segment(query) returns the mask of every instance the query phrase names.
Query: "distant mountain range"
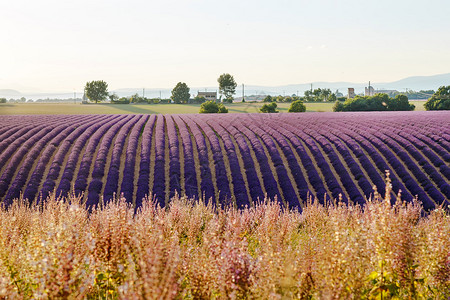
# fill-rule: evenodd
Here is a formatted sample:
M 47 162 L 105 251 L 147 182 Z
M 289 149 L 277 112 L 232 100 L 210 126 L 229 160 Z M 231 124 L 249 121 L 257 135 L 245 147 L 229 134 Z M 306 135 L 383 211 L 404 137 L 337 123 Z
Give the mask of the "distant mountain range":
M 315 82 L 311 83 L 294 84 L 278 86 L 270 86 L 248 85 L 244 86 L 245 95 L 287 95 L 298 94 L 303 95 L 304 91 L 313 88 L 328 88 L 334 91 L 338 90 L 345 95 L 350 87 L 354 88 L 356 93 L 360 93 L 364 92 L 364 87 L 368 87 L 368 82 L 364 83 L 340 82 Z M 446 85 L 450 85 L 450 73 L 430 76 L 418 76 L 410 77 L 396 81 L 383 83 L 371 82 L 371 86 L 376 90 L 392 90 L 405 91 L 405 89 L 417 91 L 422 90 L 436 90 L 441 86 Z M 73 98 L 74 93 L 41 93 L 23 93 L 19 91 L 11 89 L 0 89 L 0 97 L 11 98 L 17 99 L 23 97 L 35 100 L 39 99 L 54 98 L 64 99 Z M 170 97 L 172 88 L 122 88 L 110 91 L 115 93 L 121 97 L 135 94 L 144 95 L 150 98 L 155 98 L 159 97 L 166 98 Z M 199 91 L 217 91 L 219 87 L 205 86 L 203 87 L 191 87 L 191 94 L 195 95 Z M 242 97 L 242 85 L 238 85 L 236 92 L 236 97 Z M 77 98 L 83 96 L 78 93 Z

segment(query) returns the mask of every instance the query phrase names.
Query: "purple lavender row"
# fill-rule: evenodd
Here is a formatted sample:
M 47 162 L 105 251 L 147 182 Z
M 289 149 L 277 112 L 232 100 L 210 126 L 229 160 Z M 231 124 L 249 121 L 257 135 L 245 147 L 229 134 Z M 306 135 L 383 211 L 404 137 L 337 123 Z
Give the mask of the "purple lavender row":
M 340 179 L 344 188 L 349 196 L 351 201 L 355 203 L 361 204 L 365 203 L 365 199 L 359 190 L 354 181 L 350 176 L 347 168 L 345 168 L 341 161 L 341 160 L 327 139 L 324 137 L 322 132 L 318 131 L 312 132 L 307 132 L 321 147 L 325 153 L 328 157 L 332 165 Z M 361 171 L 356 175 L 363 176 Z
M 44 136 L 50 132 L 53 128 L 49 126 L 45 126 L 45 127 L 41 129 L 39 128 L 35 131 L 30 131 L 36 134 L 33 134 L 24 141 L 20 146 L 16 145 L 14 153 L 5 168 L 0 178 L 0 198 L 2 198 L 6 193 L 10 184 L 14 174 L 19 167 L 22 160 L 32 147 L 35 144 Z M 5 154 L 4 152 L 2 156 Z M 8 203 L 5 204 L 8 205 Z
M 0 135 L 0 153 L 12 142 L 7 142 L 7 140 L 9 141 L 13 141 L 16 139 L 15 138 L 19 137 L 24 133 L 27 132 L 26 128 L 20 128 L 24 125 L 20 126 L 17 126 L 4 131 L 2 135 Z M 33 128 L 36 126 L 30 126 L 27 128 Z M 22 133 L 18 133 L 20 130 Z
M 434 144 L 438 145 L 443 148 L 448 152 L 446 153 L 450 153 L 450 140 L 449 138 L 445 139 L 445 138 L 436 133 L 431 133 L 424 130 L 418 130 L 417 132 L 420 134 L 422 134 L 432 140 Z M 442 131 L 442 127 L 440 130 Z
M 450 161 L 450 154 L 441 147 L 432 148 L 427 142 L 429 142 L 418 138 L 412 130 L 405 130 L 403 131 L 399 131 L 398 135 L 414 145 L 419 151 L 425 155 L 436 168 L 439 168 L 439 171 L 450 181 L 450 169 L 447 165 Z
M 358 138 L 357 132 L 354 130 L 348 130 L 348 128 L 357 128 L 357 125 L 361 123 L 357 118 L 360 116 L 356 116 L 356 120 L 352 119 L 351 121 L 339 119 L 337 123 L 331 124 L 328 121 L 326 125 L 330 128 L 335 127 L 336 129 L 337 135 L 347 134 L 348 138 L 343 137 L 348 145 L 354 140 L 358 141 L 362 147 L 366 150 L 373 161 L 375 166 L 379 168 L 379 173 L 373 172 L 374 166 L 365 158 L 363 154 L 359 157 L 360 162 L 361 162 L 369 175 L 377 187 L 379 192 L 383 194 L 384 191 L 384 183 L 379 174 L 383 174 L 385 171 L 390 169 L 381 156 L 373 149 L 371 144 L 365 139 Z M 392 183 L 394 191 L 402 190 L 404 198 L 411 200 L 413 197 L 396 176 L 391 172 Z M 378 121 L 378 119 L 371 120 L 370 118 L 364 118 L 364 128 L 368 128 Z M 318 125 L 319 126 L 325 126 L 323 125 Z M 380 188 L 381 185 L 383 188 Z
M 255 133 L 250 130 L 237 119 L 236 122 L 232 125 L 244 135 L 247 137 L 255 153 L 261 172 L 263 181 L 266 191 L 268 197 L 273 200 L 277 198 L 283 197 L 279 190 L 275 179 L 270 167 L 267 156 L 265 152 L 262 144 Z
M 236 154 L 236 150 L 228 132 L 214 120 L 213 122 L 209 122 L 207 126 L 211 126 L 212 130 L 219 135 L 223 142 L 225 151 L 228 158 L 232 180 L 233 194 L 239 208 L 243 208 L 250 205 L 246 187 L 242 171 L 240 167 L 238 158 Z
M 414 176 L 416 180 L 413 181 L 418 182 L 423 189 L 428 195 L 432 199 L 437 203 L 441 203 L 445 202 L 445 198 L 436 188 L 430 181 L 426 175 L 422 172 L 418 166 L 404 150 L 398 148 L 398 144 L 394 143 L 387 135 L 383 135 L 373 129 L 372 133 L 373 135 L 383 141 L 385 145 L 389 147 L 391 151 L 396 153 L 396 154 L 406 166 Z M 422 158 L 425 162 L 427 161 Z
M 174 121 L 179 129 L 179 133 L 182 140 L 183 147 L 184 165 L 184 178 L 185 190 L 186 196 L 190 198 L 194 198 L 199 196 L 197 177 L 195 166 L 195 162 L 192 143 L 190 134 L 183 120 L 177 115 L 173 116 Z
M 322 202 L 324 198 L 328 200 L 331 198 L 328 194 L 323 182 L 312 161 L 301 141 L 292 131 L 288 130 L 281 126 L 280 126 L 275 129 L 288 140 L 293 145 L 294 149 L 297 153 L 300 158 L 301 162 L 298 162 L 303 165 L 305 170 L 307 174 L 308 180 L 310 184 L 315 190 L 315 195 L 311 193 L 310 195 L 314 196 Z
M 150 174 L 150 161 L 152 142 L 153 132 L 156 120 L 156 115 L 151 115 L 148 121 L 145 126 L 142 134 L 141 155 L 140 159 L 139 174 L 137 185 L 138 185 L 136 195 L 136 208 L 142 206 L 142 201 L 145 197 L 150 196 L 149 182 Z M 121 188 L 121 193 L 125 195 L 133 193 L 132 185 L 133 183 L 130 178 L 124 176 Z
M 85 149 L 83 157 L 80 162 L 80 167 L 75 181 L 74 188 L 74 192 L 77 197 L 85 193 L 88 183 L 87 181 L 89 177 L 90 173 L 91 164 L 93 163 L 93 157 L 98 145 L 99 145 L 102 138 L 112 126 L 125 117 L 120 115 L 118 116 L 114 116 L 114 118 L 100 127 L 90 138 Z M 89 207 L 89 203 L 86 203 L 86 206 Z
M 328 130 L 322 133 L 335 145 L 337 150 L 341 153 L 348 166 L 367 198 L 373 193 L 373 187 L 366 177 L 356 161 L 352 156 L 350 152 L 352 152 L 360 163 L 362 167 L 366 172 L 371 180 L 377 188 L 378 191 L 383 192 L 384 186 L 384 181 L 383 179 L 366 156 L 359 145 L 352 139 L 352 137 L 340 130 L 334 130 L 334 128 L 327 128 Z
M 397 159 L 395 155 L 388 149 L 384 142 L 380 140 L 376 137 L 367 133 L 367 129 L 362 129 L 359 134 L 362 136 L 376 148 L 379 150 L 398 175 L 401 178 L 405 185 L 412 195 L 417 195 L 422 202 L 425 210 L 434 208 L 434 204 L 425 192 L 419 187 L 417 183 L 410 175 L 405 169 L 401 162 Z M 397 189 L 396 187 L 393 188 Z
M 250 191 L 250 195 L 253 201 L 264 200 L 265 196 L 262 190 L 258 176 L 251 154 L 250 149 L 245 138 L 242 133 L 237 130 L 234 126 L 229 126 L 230 124 L 227 119 L 218 118 L 219 125 L 227 130 L 231 136 L 233 136 L 237 144 L 242 157 L 246 174 L 247 182 Z
M 112 126 L 111 127 L 102 138 L 99 149 L 97 153 L 97 156 L 94 162 L 94 167 L 92 173 L 92 178 L 89 184 L 88 189 L 88 196 L 86 204 L 88 206 L 93 206 L 98 204 L 100 196 L 103 186 L 103 178 L 105 174 L 105 167 L 108 159 L 108 155 L 113 141 L 117 134 L 121 132 L 123 134 L 117 137 L 119 140 L 118 144 L 122 146 L 119 151 L 121 152 L 126 135 L 122 130 L 123 128 L 127 129 L 130 125 L 134 125 L 133 119 L 137 119 L 134 116 L 130 115 L 125 118 L 119 121 Z M 120 152 L 119 155 L 120 158 Z
M 420 152 L 420 151 L 416 149 L 415 145 L 411 144 L 410 141 L 402 137 L 398 132 L 395 134 L 390 134 L 386 132 L 385 134 L 404 148 L 417 162 L 420 165 L 427 175 L 424 182 L 429 182 L 428 177 L 432 180 L 442 193 L 442 194 L 446 199 L 450 199 L 450 186 L 444 178 L 439 173 L 425 158 Z M 423 175 L 419 176 L 423 179 L 418 178 L 421 183 L 424 178 L 425 174 L 421 172 L 416 163 L 410 162 L 409 163 L 405 161 L 405 162 L 410 169 L 413 174 L 416 174 L 416 171 L 411 170 L 412 163 L 414 165 L 414 169 L 418 169 Z M 441 166 L 448 167 L 442 162 Z M 437 200 L 434 195 L 432 197 L 436 202 Z M 437 194 L 434 191 L 433 194 Z M 433 186 L 434 190 L 436 188 Z M 428 190 L 426 191 L 430 194 Z M 424 183 L 428 185 L 430 184 Z
M 356 124 L 360 122 L 356 117 L 356 120 L 346 121 L 340 120 L 333 124 L 328 123 L 323 125 L 319 124 L 315 126 L 328 126 L 329 130 L 335 128 L 334 135 L 341 137 L 341 139 L 359 155 L 358 158 L 364 168 L 376 186 L 379 193 L 383 195 L 385 188 L 384 180 L 380 174 L 384 174 L 385 170 L 390 169 L 380 155 L 375 151 L 372 152 L 368 151 L 369 155 L 367 158 L 360 148 L 358 144 L 354 145 L 354 140 L 358 141 L 360 145 L 367 146 L 367 141 L 364 139 L 357 139 L 354 130 L 349 130 L 349 128 L 356 128 Z M 391 173 L 392 184 L 395 191 L 401 189 L 409 199 L 413 198 L 395 175 Z M 369 127 L 374 121 L 369 118 L 368 117 L 364 124 Z M 368 160 L 369 156 L 373 160 L 379 171 L 377 172 L 373 164 Z M 371 147 L 367 149 L 374 150 Z M 393 193 L 393 198 L 395 198 L 395 194 Z
M 422 153 L 428 158 L 435 167 L 440 168 L 443 166 L 446 166 L 446 163 L 450 162 L 450 154 L 445 149 L 438 145 L 435 148 L 436 145 L 432 142 L 430 138 L 424 136 L 419 134 L 415 131 L 407 128 L 403 130 L 397 129 L 395 134 L 397 134 L 407 141 L 411 143 Z
M 430 138 L 426 136 L 411 130 L 412 131 L 406 131 L 403 136 L 409 140 L 413 139 L 418 142 L 418 146 L 424 154 L 428 156 L 435 166 L 440 167 L 449 163 L 450 163 L 450 152 L 448 151 L 440 145 L 436 143 Z
M 426 135 L 420 132 L 423 132 L 418 125 L 420 124 L 415 123 L 416 126 L 406 126 L 403 124 L 395 123 L 394 125 L 390 124 L 386 124 L 386 126 L 391 125 L 386 128 L 395 128 L 397 133 L 404 138 L 410 141 L 431 160 L 433 164 L 437 167 L 439 167 L 446 164 L 441 160 L 441 158 L 448 163 L 450 162 L 450 152 L 445 149 Z M 431 151 L 428 147 L 432 149 Z
M 34 200 L 39 190 L 38 190 L 42 180 L 47 165 L 48 165 L 51 158 L 62 142 L 71 134 L 83 123 L 81 119 L 74 124 L 68 127 L 51 141 L 50 145 L 46 147 L 38 162 L 34 171 L 25 189 L 23 198 L 27 199 Z
M 336 178 L 333 174 L 329 166 L 318 147 L 314 140 L 297 127 L 295 127 L 293 123 L 289 122 L 286 126 L 286 128 L 291 130 L 296 135 L 305 143 L 315 160 L 317 165 L 320 169 L 325 179 L 327 185 L 329 189 L 332 194 L 333 199 L 337 199 L 341 196 L 342 200 L 347 204 L 348 200 L 344 193 L 342 188 L 339 184 Z
M 41 169 L 41 175 L 45 168 L 45 167 L 56 148 L 55 145 L 58 146 L 62 139 L 66 137 L 70 132 L 74 130 L 74 126 L 68 127 L 65 125 L 60 125 L 43 137 L 35 144 L 27 155 L 20 167 L 19 171 L 15 179 L 9 189 L 5 199 L 10 202 L 13 199 L 19 198 L 23 188 L 27 182 L 28 177 L 32 170 L 33 165 L 39 157 L 36 167 Z M 31 176 L 29 185 L 39 186 L 41 176 Z M 28 190 L 24 195 L 24 199 L 28 199 L 29 201 L 33 201 L 34 197 L 29 197 L 35 195 L 29 195 Z M 34 172 L 31 174 L 34 175 Z
M 227 203 L 231 199 L 231 195 L 230 186 L 225 165 L 223 158 L 222 149 L 220 144 L 219 139 L 216 134 L 207 124 L 201 117 L 196 117 L 195 121 L 198 125 L 203 131 L 210 144 L 213 156 L 215 168 L 215 174 L 216 182 L 219 193 L 219 199 L 218 199 L 220 203 Z
M 314 194 L 308 187 L 308 184 L 304 176 L 300 166 L 294 154 L 295 150 L 291 148 L 287 141 L 287 138 L 285 137 L 278 131 L 279 127 L 277 124 L 264 124 L 264 130 L 274 138 L 283 152 L 285 156 L 288 163 L 288 166 L 292 174 L 297 185 L 299 194 L 301 201 L 306 202 L 309 196 Z
M 50 193 L 56 188 L 56 181 L 58 178 L 66 156 L 71 148 L 70 154 L 57 191 L 57 196 L 63 196 L 67 194 L 71 188 L 71 181 L 77 164 L 79 153 L 83 147 L 86 141 L 90 136 L 102 123 L 106 116 L 99 117 L 101 118 L 95 117 L 82 125 L 76 128 L 62 143 L 54 157 L 50 167 L 49 171 L 40 191 L 40 196 L 42 199 L 46 199 Z M 72 144 L 74 146 L 71 150 Z
M 415 163 L 411 161 L 408 155 L 399 149 L 397 145 L 392 144 L 390 139 L 383 136 L 380 137 L 385 150 L 385 144 L 390 142 L 390 148 L 402 156 L 399 158 L 403 161 L 407 161 L 408 168 L 413 169 L 413 172 L 418 172 L 421 174 L 415 175 L 421 177 L 421 180 L 425 180 L 424 182 L 429 181 L 423 177 L 423 173 L 417 167 Z M 403 166 L 399 170 L 395 170 L 401 173 L 398 174 L 402 177 L 406 176 L 404 180 L 407 180 L 410 186 L 407 185 L 407 187 L 413 189 L 412 194 L 419 193 L 424 202 L 431 202 L 427 205 L 432 206 L 431 201 L 425 197 L 424 190 L 417 186 L 415 180 L 408 179 L 411 174 L 407 173 Z M 380 126 L 376 123 L 370 127 L 370 132 L 375 133 L 372 139 L 377 137 L 379 131 L 384 129 L 378 127 Z M 355 127 L 361 126 L 361 131 L 365 131 L 369 130 L 365 125 L 363 129 L 360 124 L 355 124 Z M 387 160 L 391 163 L 397 163 L 395 158 L 391 158 L 391 161 Z M 383 155 L 387 158 L 390 154 L 386 152 Z M 434 187 L 431 191 L 433 193 L 437 191 Z M 427 189 L 431 188 L 428 184 Z
M 169 199 L 172 199 L 177 192 L 180 196 L 181 190 L 181 182 L 180 184 L 181 178 L 180 162 L 179 151 L 179 143 L 178 136 L 173 117 L 167 115 L 166 121 L 169 151 Z
M 6 124 L 1 127 L 0 128 L 0 141 L 4 140 L 6 138 L 15 132 L 19 130 L 18 126 L 10 125 L 12 124 L 6 125 Z
M 123 173 L 124 178 L 122 182 L 123 183 L 126 177 L 130 181 L 131 185 L 123 189 L 126 193 L 122 193 L 128 203 L 133 201 L 134 178 L 135 170 L 135 158 L 140 135 L 142 128 L 148 119 L 148 115 L 146 116 L 142 116 L 136 117 L 133 121 L 121 128 L 113 148 L 110 167 L 108 173 L 103 196 L 106 203 L 113 199 L 114 195 L 118 193 L 119 183 L 119 176 L 121 160 L 121 157 L 124 150 L 124 146 L 126 138 L 129 134 L 128 144 L 125 149 L 126 150 L 125 165 Z
M 289 207 L 293 207 L 300 208 L 300 199 L 298 199 L 297 195 L 292 185 L 292 183 L 287 173 L 286 168 L 279 152 L 271 136 L 267 132 L 267 131 L 260 128 L 263 127 L 266 129 L 272 127 L 276 127 L 277 125 L 273 123 L 265 124 L 261 122 L 253 122 L 253 124 L 245 122 L 249 129 L 259 136 L 265 145 L 272 161 L 274 165 L 281 191 L 284 198 Z
M 181 115 L 180 117 L 186 124 L 190 130 L 194 138 L 194 140 L 197 146 L 199 163 L 200 167 L 201 183 L 200 185 L 202 198 L 207 201 L 211 199 L 215 200 L 215 193 L 211 172 L 209 165 L 208 150 L 206 143 L 205 138 L 202 133 L 199 129 L 197 125 L 185 115 Z
M 165 195 L 166 197 L 165 189 L 166 185 L 165 181 L 165 177 L 166 172 L 165 167 L 165 121 L 163 115 L 158 115 L 155 131 L 155 157 L 154 176 L 154 180 L 153 185 L 152 194 L 155 199 L 162 207 L 165 206 Z
M 2 168 L 2 166 L 5 166 L 14 153 L 30 138 L 41 130 L 47 126 L 42 126 L 36 127 L 30 126 L 23 129 L 17 132 L 17 135 L 14 135 L 4 141 L 0 142 L 0 147 L 3 147 L 3 151 L 0 155 L 0 171 Z
M 10 165 L 9 163 L 8 166 L 14 165 L 13 168 L 18 169 L 20 162 L 32 146 L 39 141 L 39 136 L 42 136 L 42 133 L 51 131 L 54 128 L 50 126 L 47 129 L 48 123 L 58 123 L 58 118 L 54 116 L 49 117 L 47 116 L 43 118 L 36 118 L 38 122 L 31 122 L 37 125 L 28 126 L 18 131 L 3 142 L 10 144 L 0 156 L 0 165 L 5 165 L 11 157 Z M 33 162 L 30 163 L 30 158 L 27 163 L 27 169 L 19 169 L 18 178 L 13 184 L 14 186 L 10 191 L 11 196 L 5 195 L 8 197 L 9 201 L 12 194 L 16 195 L 18 198 L 23 186 L 27 182 L 21 183 L 27 180 L 28 175 Z M 12 179 L 15 170 L 11 169 L 8 167 L 2 175 L 3 179 L 0 183 L 0 198 L 5 194 Z M 37 124 L 46 124 L 39 127 Z M 43 127 L 45 130 L 41 130 Z
M 346 128 L 341 127 L 337 127 L 336 130 L 341 130 L 343 134 L 347 134 L 349 138 L 345 140 L 348 145 L 352 145 L 353 142 L 357 142 L 360 147 L 365 150 L 373 162 L 373 163 L 367 163 L 365 157 L 364 160 L 362 155 L 360 160 L 367 172 L 374 182 L 376 186 L 379 193 L 384 197 L 385 186 L 384 182 L 379 174 L 383 174 L 387 170 L 391 171 L 390 174 L 391 183 L 393 188 L 393 197 L 400 189 L 402 192 L 402 198 L 410 201 L 414 198 L 410 191 L 405 187 L 401 181 L 401 179 L 396 176 L 392 169 L 385 161 L 382 156 L 378 153 L 370 142 L 365 138 L 359 135 L 358 136 L 358 132 L 353 130 L 351 131 Z M 375 174 L 379 175 L 381 179 L 374 178 Z M 375 165 L 378 169 L 378 173 L 372 170 L 375 170 Z

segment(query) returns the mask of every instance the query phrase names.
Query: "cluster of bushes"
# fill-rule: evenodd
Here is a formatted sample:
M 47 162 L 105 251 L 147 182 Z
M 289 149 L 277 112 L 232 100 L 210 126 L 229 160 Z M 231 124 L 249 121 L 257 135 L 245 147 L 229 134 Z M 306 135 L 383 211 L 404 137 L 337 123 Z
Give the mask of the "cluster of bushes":
M 297 100 L 293 102 L 292 102 L 289 109 L 288 108 L 288 112 L 304 112 L 306 111 L 306 107 L 301 100 Z M 277 103 L 275 102 L 270 102 L 272 103 L 267 103 L 262 106 L 259 111 L 262 113 L 278 113 L 277 107 Z
M 273 96 L 267 95 L 263 100 L 263 102 L 269 102 L 288 103 L 296 101 L 302 99 L 299 97 L 294 95 L 292 96 L 280 96 L 282 95 L 277 96 Z
M 279 111 L 277 109 L 277 103 L 273 102 L 269 103 L 267 103 L 262 106 L 259 111 L 262 113 L 278 113 Z
M 344 103 L 337 101 L 336 102 L 332 110 L 336 112 L 351 111 L 411 111 L 415 109 L 414 105 L 409 103 L 407 96 L 403 95 L 398 95 L 394 98 L 390 98 L 387 94 L 380 93 L 373 96 L 357 96 L 354 98 L 347 99 Z
M 221 103 L 219 103 L 212 101 L 208 101 L 201 104 L 199 113 L 228 113 L 228 109 Z
M 428 110 L 450 110 L 450 86 L 441 86 L 424 105 L 425 109 Z
M 142 97 L 137 94 L 135 94 L 129 97 L 120 97 L 120 98 L 115 94 L 111 94 L 110 93 L 109 98 L 112 104 L 128 104 L 132 103 L 137 104 L 159 104 L 170 103 L 170 99 L 151 98 L 143 97 Z
M 313 102 L 333 102 L 337 100 L 337 97 L 335 93 L 334 93 L 329 89 L 323 88 L 325 89 L 318 88 L 311 91 L 308 90 L 304 92 L 304 96 L 303 99 L 304 101 Z

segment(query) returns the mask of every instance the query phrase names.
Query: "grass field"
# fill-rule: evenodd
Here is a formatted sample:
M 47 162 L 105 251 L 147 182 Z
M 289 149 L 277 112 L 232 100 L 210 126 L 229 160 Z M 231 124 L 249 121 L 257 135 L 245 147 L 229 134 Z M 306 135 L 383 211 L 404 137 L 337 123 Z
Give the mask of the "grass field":
M 7 104 L 0 104 L 0 115 L 26 115 L 49 114 L 168 114 L 191 113 L 198 113 L 200 108 L 200 104 L 161 104 L 139 105 L 107 104 L 91 104 L 87 105 L 62 103 L 60 104 L 38 103 L 33 103 Z M 235 103 L 226 105 L 230 113 L 256 113 L 264 103 Z M 333 103 L 305 103 L 308 112 L 332 112 Z M 287 112 L 291 103 L 278 103 L 278 108 L 280 112 Z M 423 105 L 424 101 L 409 101 L 416 106 L 416 111 L 424 111 Z

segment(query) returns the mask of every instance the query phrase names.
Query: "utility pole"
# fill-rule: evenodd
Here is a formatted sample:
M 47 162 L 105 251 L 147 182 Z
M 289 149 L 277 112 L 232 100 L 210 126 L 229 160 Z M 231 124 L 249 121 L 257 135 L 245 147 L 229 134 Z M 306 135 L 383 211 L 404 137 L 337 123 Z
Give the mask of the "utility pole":
M 311 89 L 310 90 L 312 94 L 313 87 L 312 89 L 313 84 L 311 82 Z
M 143 98 L 145 98 L 145 88 L 143 88 Z
M 159 99 L 161 100 L 161 92 L 160 90 L 160 95 Z
M 244 101 L 245 90 L 244 89 L 244 84 L 242 84 L 242 101 Z
M 74 91 L 74 104 L 76 104 L 76 91 Z

